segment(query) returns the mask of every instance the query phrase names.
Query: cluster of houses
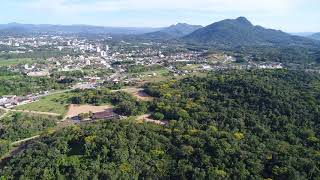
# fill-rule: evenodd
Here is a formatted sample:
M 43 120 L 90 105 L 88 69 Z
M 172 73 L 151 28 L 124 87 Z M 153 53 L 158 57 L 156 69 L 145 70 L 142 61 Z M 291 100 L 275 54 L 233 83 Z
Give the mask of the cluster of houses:
M 10 95 L 6 95 L 8 96 L 4 96 L 0 97 L 0 106 L 4 108 L 12 108 L 18 105 L 21 105 L 29 103 L 36 101 L 36 98 L 33 96 L 32 95 L 20 97 L 21 96 Z

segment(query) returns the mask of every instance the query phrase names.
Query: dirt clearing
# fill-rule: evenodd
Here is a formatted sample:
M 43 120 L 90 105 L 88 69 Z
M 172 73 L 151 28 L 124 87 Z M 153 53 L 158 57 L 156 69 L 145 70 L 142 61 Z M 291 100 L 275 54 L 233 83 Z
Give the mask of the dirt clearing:
M 125 92 L 126 92 L 132 95 L 138 99 L 138 100 L 145 101 L 152 101 L 153 99 L 154 98 L 148 95 L 148 94 L 144 92 L 144 89 L 140 88 L 127 88 L 125 89 L 121 90 Z
M 101 112 L 111 108 L 113 108 L 113 106 L 109 105 L 100 106 L 86 105 L 80 105 L 70 104 L 68 110 L 66 117 L 66 118 L 70 118 L 76 116 L 77 116 L 82 113 L 86 113 L 93 112 L 91 113 Z
M 138 123 L 147 122 L 156 124 L 161 125 L 167 125 L 168 123 L 167 121 L 163 121 L 151 119 L 151 114 L 143 114 L 145 115 L 138 116 L 136 119 Z

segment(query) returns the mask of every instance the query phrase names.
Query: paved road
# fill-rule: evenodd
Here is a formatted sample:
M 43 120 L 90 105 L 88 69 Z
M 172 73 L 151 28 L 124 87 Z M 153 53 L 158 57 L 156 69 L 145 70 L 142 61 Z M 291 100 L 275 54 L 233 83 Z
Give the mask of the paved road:
M 0 109 L 5 111 L 7 113 L 4 113 L 4 114 L 0 116 L 0 119 L 4 118 L 7 114 L 9 112 L 20 112 L 36 114 L 43 115 L 56 116 L 60 116 L 61 114 L 54 113 L 48 112 L 33 111 L 23 110 L 10 109 L 6 108 L 0 107 Z M 67 89 L 65 90 L 50 92 L 49 93 L 36 96 L 34 96 L 38 99 L 40 99 L 40 98 L 56 94 L 67 92 L 74 90 L 75 89 Z M 31 103 L 26 103 L 29 104 L 34 102 L 29 102 Z M 21 105 L 17 105 L 16 107 L 20 106 Z M 23 105 L 27 105 L 25 104 L 20 104 Z
M 62 90 L 50 92 L 46 94 L 42 94 L 40 95 L 34 96 L 35 99 L 39 99 L 44 97 L 56 94 L 58 94 L 72 91 L 73 90 L 75 89 L 73 88 L 70 89 Z M 36 101 L 31 101 L 33 102 L 27 102 L 29 103 L 21 104 L 14 107 L 16 107 L 28 104 L 34 103 Z

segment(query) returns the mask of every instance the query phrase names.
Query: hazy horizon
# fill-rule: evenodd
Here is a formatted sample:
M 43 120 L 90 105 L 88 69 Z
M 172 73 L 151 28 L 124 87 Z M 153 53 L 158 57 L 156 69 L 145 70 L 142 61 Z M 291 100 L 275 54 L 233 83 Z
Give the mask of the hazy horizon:
M 178 23 L 185 23 L 205 26 L 224 19 L 233 19 L 242 16 L 246 17 L 255 25 L 259 25 L 288 32 L 320 32 L 320 24 L 317 23 L 320 16 L 320 2 L 316 0 L 263 0 L 259 1 L 251 0 L 242 0 L 235 2 L 231 0 L 189 0 L 185 1 L 179 0 L 172 1 L 166 0 L 159 2 L 152 2 L 145 0 L 94 0 L 89 2 L 84 0 L 58 0 L 54 1 L 46 0 L 26 0 L 24 1 L 16 0 L 2 2 L 0 9 L 0 24 L 6 24 L 14 22 L 25 24 L 44 24 L 67 25 L 86 25 L 116 27 L 152 27 L 156 28 L 163 27 Z

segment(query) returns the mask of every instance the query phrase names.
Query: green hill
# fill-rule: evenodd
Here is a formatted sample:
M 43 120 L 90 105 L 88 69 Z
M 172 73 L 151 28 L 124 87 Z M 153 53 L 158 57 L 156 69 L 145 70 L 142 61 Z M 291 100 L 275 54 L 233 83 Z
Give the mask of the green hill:
M 307 38 L 302 37 L 298 36 L 294 36 L 278 30 L 269 29 L 259 26 L 255 26 L 249 21 L 245 17 L 240 17 L 236 19 L 228 19 L 218 22 L 212 24 L 203 28 L 199 29 L 183 38 L 184 41 L 195 44 L 206 44 L 215 45 L 222 46 L 220 45 L 233 46 L 263 45 L 271 46 L 272 45 L 289 45 L 310 46 L 317 44 L 317 43 Z
M 191 33 L 198 29 L 202 28 L 202 26 L 196 25 L 191 25 L 184 23 L 177 23 L 179 24 L 169 26 L 169 27 L 163 29 L 155 32 L 148 33 L 141 35 L 139 35 L 140 38 L 147 39 L 154 39 L 167 40 L 171 39 L 178 38 L 182 37 Z
M 310 36 L 309 37 L 313 39 L 320 40 L 320 33 L 316 33 L 314 34 L 313 34 Z

